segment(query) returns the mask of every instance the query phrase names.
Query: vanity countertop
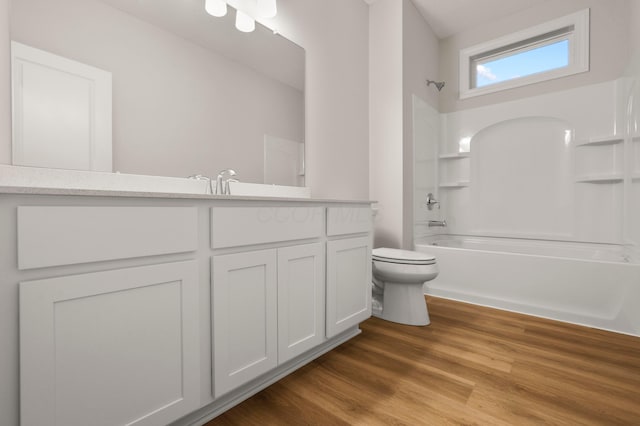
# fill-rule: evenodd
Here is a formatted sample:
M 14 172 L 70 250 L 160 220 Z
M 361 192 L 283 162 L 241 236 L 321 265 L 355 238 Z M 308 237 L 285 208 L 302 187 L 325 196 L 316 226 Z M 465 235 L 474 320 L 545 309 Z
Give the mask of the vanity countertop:
M 184 178 L 138 175 L 119 173 L 94 172 L 0 165 L 0 194 L 48 195 L 61 196 L 86 196 L 109 197 L 220 200 L 245 201 L 267 201 L 313 203 L 371 204 L 373 201 L 365 200 L 315 199 L 304 197 L 292 197 L 290 192 L 284 191 L 280 197 L 271 185 L 264 185 L 267 196 L 259 195 L 215 195 L 207 194 L 209 182 Z M 289 187 L 279 187 L 284 189 Z
M 328 199 L 276 197 L 246 196 L 200 194 L 170 192 L 136 191 L 89 189 L 57 188 L 39 187 L 15 186 L 4 186 L 0 185 L 0 194 L 46 195 L 73 196 L 123 197 L 138 198 L 157 198 L 180 199 L 219 200 L 242 201 L 267 201 L 290 202 L 306 203 L 371 204 L 376 202 L 369 200 L 350 200 Z

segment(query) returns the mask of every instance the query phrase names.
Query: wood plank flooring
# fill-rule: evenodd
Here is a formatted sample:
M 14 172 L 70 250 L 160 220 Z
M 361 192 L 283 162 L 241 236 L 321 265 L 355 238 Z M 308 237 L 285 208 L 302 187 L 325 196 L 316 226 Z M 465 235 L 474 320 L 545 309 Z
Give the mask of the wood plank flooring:
M 427 327 L 409 327 L 371 318 L 362 324 L 362 334 L 311 363 L 213 420 L 206 425 L 518 425 L 541 424 L 566 425 L 640 425 L 640 338 L 612 333 L 443 299 L 427 298 L 432 324 Z

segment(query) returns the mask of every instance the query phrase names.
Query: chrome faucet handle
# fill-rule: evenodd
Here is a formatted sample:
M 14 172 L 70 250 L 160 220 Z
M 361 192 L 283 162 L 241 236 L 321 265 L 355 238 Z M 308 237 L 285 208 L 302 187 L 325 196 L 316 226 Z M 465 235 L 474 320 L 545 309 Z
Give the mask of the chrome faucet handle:
M 435 205 L 438 205 L 438 208 L 440 208 L 440 204 L 439 201 L 437 201 L 433 195 L 433 193 L 428 193 L 426 203 L 427 209 L 431 211 Z
M 232 169 L 225 169 L 220 171 L 216 179 L 216 191 L 215 191 L 217 195 L 223 195 L 228 194 L 229 187 L 227 182 L 232 176 L 236 176 L 238 174 Z
M 205 188 L 205 194 L 209 194 L 207 193 L 213 194 L 213 188 L 212 179 L 209 177 L 205 176 L 201 174 L 197 174 L 195 175 L 191 175 L 187 177 L 189 179 L 201 181 L 207 181 L 208 183 L 208 192 Z
M 225 191 L 226 195 L 231 195 L 230 184 L 232 182 L 239 182 L 239 180 L 238 179 L 228 178 L 225 183 Z

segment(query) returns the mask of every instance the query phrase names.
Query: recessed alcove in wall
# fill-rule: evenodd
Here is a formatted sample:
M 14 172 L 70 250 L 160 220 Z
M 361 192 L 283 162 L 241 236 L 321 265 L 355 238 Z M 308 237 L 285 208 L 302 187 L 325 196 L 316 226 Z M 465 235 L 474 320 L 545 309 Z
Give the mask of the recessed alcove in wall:
M 575 158 L 575 170 L 577 182 L 607 183 L 613 183 L 622 182 L 623 178 L 624 160 L 624 138 L 613 134 L 612 136 L 600 138 L 593 138 L 589 140 L 576 143 Z
M 515 235 L 524 237 L 569 238 L 573 230 L 573 203 L 574 199 L 573 182 L 572 125 L 560 119 L 549 117 L 524 117 L 499 122 L 479 131 L 472 137 L 471 185 L 474 231 L 488 234 Z

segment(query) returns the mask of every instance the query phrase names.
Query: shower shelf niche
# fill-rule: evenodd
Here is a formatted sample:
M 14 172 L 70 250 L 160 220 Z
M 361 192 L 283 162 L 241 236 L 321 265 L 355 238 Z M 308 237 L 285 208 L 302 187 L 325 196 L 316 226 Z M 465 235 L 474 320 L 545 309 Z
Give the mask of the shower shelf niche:
M 576 147 L 598 146 L 609 145 L 615 145 L 623 142 L 624 138 L 619 135 L 611 135 L 607 136 L 595 138 L 591 138 L 585 141 L 580 141 L 576 143 Z
M 599 184 L 620 183 L 624 181 L 623 175 L 619 173 L 613 173 L 611 174 L 599 174 L 579 176 L 574 180 L 578 183 L 592 183 Z
M 460 153 L 455 153 L 445 154 L 439 155 L 439 159 L 444 160 L 454 160 L 458 159 L 469 158 L 471 153 L 467 152 L 462 152 Z
M 604 184 L 614 184 L 623 182 L 624 178 L 623 170 L 624 166 L 624 145 L 625 137 L 618 134 L 611 134 L 600 137 L 595 137 L 580 141 L 576 143 L 574 152 L 575 158 L 575 182 L 583 183 Z
M 439 187 L 444 189 L 451 188 L 449 189 L 458 188 L 462 188 L 467 187 L 470 185 L 470 181 L 460 181 L 456 182 L 443 182 L 439 184 Z
M 439 162 L 438 172 L 439 178 L 439 187 L 444 189 L 451 188 L 461 188 L 468 187 L 470 183 L 470 152 L 450 152 L 438 156 Z

